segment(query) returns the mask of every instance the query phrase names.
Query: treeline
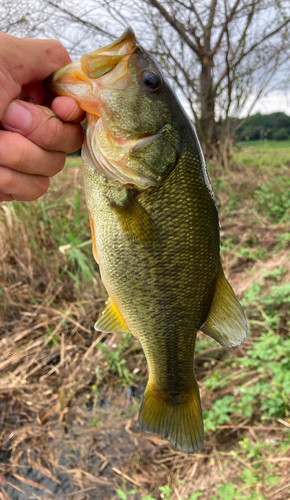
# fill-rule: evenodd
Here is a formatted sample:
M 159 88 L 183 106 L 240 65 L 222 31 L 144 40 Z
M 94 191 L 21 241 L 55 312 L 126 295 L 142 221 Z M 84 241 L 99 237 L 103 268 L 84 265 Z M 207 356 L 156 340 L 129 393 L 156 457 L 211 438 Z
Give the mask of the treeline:
M 276 113 L 266 114 L 257 113 L 249 117 L 237 133 L 236 141 L 262 140 L 266 139 L 269 140 L 285 140 L 290 139 L 290 117 L 283 112 L 274 112 Z

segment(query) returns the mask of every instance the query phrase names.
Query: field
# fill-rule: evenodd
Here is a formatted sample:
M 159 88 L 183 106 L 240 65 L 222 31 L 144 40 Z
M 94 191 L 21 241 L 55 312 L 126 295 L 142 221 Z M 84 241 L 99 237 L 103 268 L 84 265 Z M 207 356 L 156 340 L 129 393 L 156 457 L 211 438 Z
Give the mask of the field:
M 115 334 L 107 335 L 96 332 L 93 328 L 107 297 L 91 252 L 91 240 L 84 196 L 79 158 L 70 157 L 63 172 L 52 180 L 51 188 L 44 197 L 33 203 L 0 204 L 0 350 L 0 500 L 18 499 L 177 500 L 290 500 L 290 260 L 290 143 L 261 143 L 243 143 L 237 148 L 232 169 L 209 165 L 209 173 L 219 208 L 221 227 L 221 253 L 225 272 L 244 308 L 248 319 L 248 336 L 241 348 L 226 350 L 202 333 L 198 334 L 195 362 L 195 370 L 201 393 L 206 435 L 204 450 L 192 456 L 174 452 L 166 440 L 140 431 L 137 422 L 138 409 L 147 378 L 146 363 L 138 342 L 132 336 Z

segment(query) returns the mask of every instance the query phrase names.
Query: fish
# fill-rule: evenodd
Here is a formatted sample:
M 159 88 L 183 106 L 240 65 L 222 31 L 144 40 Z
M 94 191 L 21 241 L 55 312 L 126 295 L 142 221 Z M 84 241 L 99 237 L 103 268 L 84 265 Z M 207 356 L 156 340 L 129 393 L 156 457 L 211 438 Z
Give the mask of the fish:
M 84 55 L 78 60 L 56 71 L 50 78 L 50 86 L 56 94 L 73 97 L 86 113 L 86 137 L 82 150 L 82 168 L 93 243 L 93 255 L 99 266 L 101 277 L 109 296 L 102 314 L 95 324 L 96 331 L 130 333 L 141 343 L 149 369 L 148 382 L 141 403 L 139 414 L 139 425 L 142 430 L 158 434 L 167 439 L 176 451 L 192 454 L 204 446 L 204 430 L 199 390 L 194 371 L 194 353 L 197 334 L 199 329 L 225 347 L 239 346 L 246 337 L 247 328 L 245 316 L 232 288 L 226 279 L 221 264 L 218 210 L 207 172 L 203 154 L 193 125 L 154 57 L 139 44 L 132 29 L 128 28 L 118 39 L 106 46 Z

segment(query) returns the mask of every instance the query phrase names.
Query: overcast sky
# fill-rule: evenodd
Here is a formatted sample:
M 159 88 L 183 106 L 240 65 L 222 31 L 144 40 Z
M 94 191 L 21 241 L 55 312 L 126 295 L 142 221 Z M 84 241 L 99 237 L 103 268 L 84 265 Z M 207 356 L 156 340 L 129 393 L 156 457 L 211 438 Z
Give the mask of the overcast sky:
M 251 114 L 258 112 L 262 112 L 260 113 L 265 114 L 272 113 L 278 111 L 282 111 L 289 115 L 290 115 L 290 94 L 281 93 L 277 92 L 272 92 L 266 97 L 261 98 L 255 106 Z

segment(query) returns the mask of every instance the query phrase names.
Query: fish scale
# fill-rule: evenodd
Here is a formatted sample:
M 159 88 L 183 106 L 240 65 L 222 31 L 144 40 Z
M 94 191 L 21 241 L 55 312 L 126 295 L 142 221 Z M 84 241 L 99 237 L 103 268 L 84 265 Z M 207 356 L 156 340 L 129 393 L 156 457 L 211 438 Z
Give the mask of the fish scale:
M 99 49 L 53 74 L 49 85 L 59 94 L 73 96 L 87 113 L 87 131 L 82 156 L 85 191 L 91 226 L 94 256 L 99 264 L 102 280 L 109 295 L 108 303 L 94 328 L 103 332 L 130 332 L 140 341 L 148 364 L 149 378 L 139 411 L 139 425 L 144 431 L 160 433 L 177 450 L 193 454 L 203 446 L 203 423 L 199 392 L 194 373 L 194 353 L 197 331 L 201 330 L 224 346 L 231 347 L 240 345 L 246 335 L 246 322 L 241 307 L 224 275 L 220 262 L 218 214 L 200 146 L 193 126 L 154 59 L 136 41 L 133 31 L 129 28 L 119 39 L 103 49 Z
M 216 209 L 207 188 L 194 174 L 190 161 L 190 155 L 186 155 L 179 160 L 174 170 L 160 187 L 153 194 L 144 192 L 138 199 L 158 227 L 159 241 L 148 253 L 147 247 L 134 246 L 122 233 L 118 217 L 112 210 L 107 198 L 103 180 L 96 174 L 85 176 L 86 197 L 90 213 L 98 229 L 96 241 L 102 278 L 111 299 L 117 306 L 127 326 L 139 339 L 146 355 L 155 385 L 169 396 L 177 390 L 180 384 L 192 386 L 192 381 L 187 374 L 192 373 L 194 346 L 197 330 L 205 321 L 213 295 L 219 262 L 218 241 L 218 224 L 213 225 L 211 220 L 216 219 Z M 195 182 L 200 184 L 193 199 L 191 185 Z M 196 294 L 201 299 L 193 303 L 192 298 Z M 160 307 L 156 310 L 155 303 L 163 299 Z M 122 280 L 115 279 L 117 275 L 122 275 Z M 160 357 L 164 358 L 164 364 L 160 362 Z M 195 266 L 198 255 L 199 265 Z M 200 220 L 204 221 L 200 229 Z M 160 207 L 165 207 L 161 214 Z

